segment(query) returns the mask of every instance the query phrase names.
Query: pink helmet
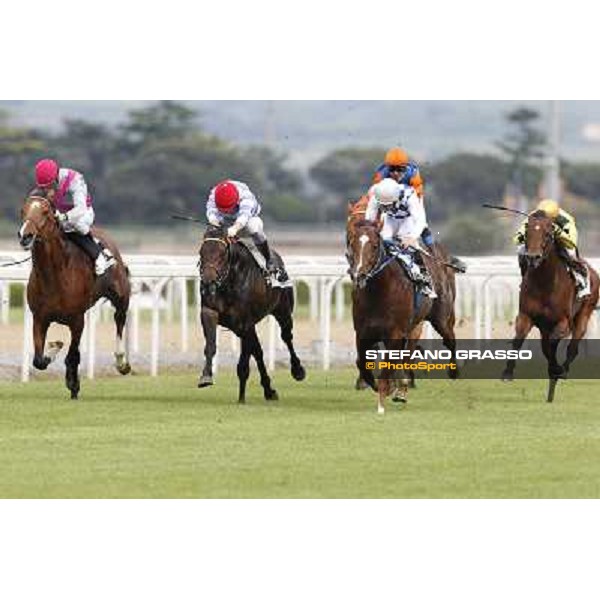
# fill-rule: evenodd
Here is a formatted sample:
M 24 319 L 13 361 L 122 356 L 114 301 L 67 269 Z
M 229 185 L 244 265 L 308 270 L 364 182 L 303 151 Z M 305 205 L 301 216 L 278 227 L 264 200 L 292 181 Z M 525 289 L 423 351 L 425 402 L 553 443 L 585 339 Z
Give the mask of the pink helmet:
M 54 183 L 58 176 L 59 171 L 59 167 L 57 162 L 51 159 L 46 158 L 39 161 L 35 167 L 35 177 L 37 186 L 42 187 L 40 188 L 48 187 Z
M 230 181 L 223 181 L 215 186 L 215 202 L 218 209 L 223 212 L 230 213 L 234 211 L 239 202 L 239 194 L 236 185 Z

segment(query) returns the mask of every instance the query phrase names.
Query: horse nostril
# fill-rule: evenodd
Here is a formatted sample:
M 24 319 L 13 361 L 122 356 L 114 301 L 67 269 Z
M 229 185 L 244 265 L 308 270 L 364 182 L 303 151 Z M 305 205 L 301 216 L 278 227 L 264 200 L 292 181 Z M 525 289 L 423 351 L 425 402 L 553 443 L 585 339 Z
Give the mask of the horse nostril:
M 30 233 L 23 235 L 19 232 L 18 236 L 21 246 L 26 247 L 30 246 L 33 240 L 33 234 Z

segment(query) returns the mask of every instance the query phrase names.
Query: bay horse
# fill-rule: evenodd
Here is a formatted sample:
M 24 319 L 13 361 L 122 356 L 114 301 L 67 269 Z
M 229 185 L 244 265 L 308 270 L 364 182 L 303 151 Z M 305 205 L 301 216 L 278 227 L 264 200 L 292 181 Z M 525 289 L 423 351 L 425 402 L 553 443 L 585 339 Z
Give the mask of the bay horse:
M 454 330 L 455 322 L 456 276 L 455 269 L 449 266 L 450 255 L 443 246 L 435 242 L 432 256 L 422 255 L 423 260 L 426 267 L 430 272 L 437 297 L 433 301 L 423 321 L 429 321 L 437 333 L 442 337 L 444 345 L 454 353 L 456 348 L 456 338 Z M 364 223 L 364 218 L 369 198 L 365 195 L 358 202 L 348 203 L 346 234 L 347 251 L 346 256 L 350 263 L 350 249 L 357 239 L 357 226 Z M 355 389 L 364 389 L 368 385 L 359 373 L 355 385 Z M 420 340 L 423 322 L 418 325 L 418 329 L 411 333 L 412 337 Z M 409 372 L 410 387 L 415 387 L 415 374 L 413 370 Z M 449 377 L 454 378 L 458 377 L 459 370 L 448 370 Z
M 62 342 L 49 342 L 47 355 L 45 345 L 48 328 L 54 322 L 65 325 L 69 328 L 71 336 L 70 346 L 65 360 L 66 370 L 65 382 L 73 400 L 77 398 L 80 390 L 79 368 L 80 358 L 79 345 L 84 326 L 84 314 L 101 298 L 107 298 L 115 308 L 114 320 L 116 325 L 115 367 L 123 376 L 131 371 L 123 338 L 131 290 L 128 271 L 114 242 L 100 229 L 92 228 L 92 235 L 101 241 L 112 253 L 117 263 L 102 276 L 96 277 L 92 261 L 85 252 L 63 234 L 56 220 L 52 203 L 42 195 L 42 191 L 34 190 L 24 203 L 21 212 L 21 226 L 18 233 L 20 245 L 26 250 L 31 250 L 32 268 L 27 286 L 27 300 L 33 315 L 34 367 L 44 371 L 54 359 L 62 347 Z
M 237 368 L 239 387 L 238 402 L 245 403 L 246 386 L 250 370 L 249 364 L 251 355 L 255 359 L 260 375 L 265 400 L 278 400 L 277 392 L 271 387 L 271 380 L 265 366 L 262 347 L 256 331 L 256 324 L 269 314 L 273 315 L 281 328 L 281 337 L 289 351 L 292 378 L 302 382 L 306 374 L 293 346 L 293 322 L 294 296 L 292 287 L 273 287 L 265 280 L 265 275 L 255 261 L 247 247 L 236 239 L 229 238 L 223 228 L 208 225 L 200 247 L 201 323 L 205 339 L 205 363 L 197 387 L 213 385 L 213 360 L 216 350 L 216 326 L 221 325 L 232 331 L 242 342 Z M 271 250 L 275 264 L 280 270 L 285 268 L 279 253 Z
M 580 341 L 585 335 L 589 320 L 598 302 L 599 294 L 599 277 L 595 270 L 586 262 L 590 278 L 591 295 L 577 301 L 575 283 L 561 255 L 554 233 L 553 220 L 542 211 L 536 211 L 528 216 L 525 240 L 525 253 L 523 257 L 525 268 L 522 278 L 519 297 L 519 311 L 515 324 L 515 336 L 512 342 L 512 349 L 520 349 L 532 328 L 537 327 L 541 336 L 541 347 L 548 364 L 548 375 L 549 383 L 547 401 L 553 402 L 557 380 L 566 378 L 571 364 L 576 358 Z M 558 364 L 557 351 L 560 341 L 570 335 L 572 336 L 567 348 L 566 360 L 563 365 Z M 508 360 L 501 377 L 505 381 L 513 381 L 516 361 Z

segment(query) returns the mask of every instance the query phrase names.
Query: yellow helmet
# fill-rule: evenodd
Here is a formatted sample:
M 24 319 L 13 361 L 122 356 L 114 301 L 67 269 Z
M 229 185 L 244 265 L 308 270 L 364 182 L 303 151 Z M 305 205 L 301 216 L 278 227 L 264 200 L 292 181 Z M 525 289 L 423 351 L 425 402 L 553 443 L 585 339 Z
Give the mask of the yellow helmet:
M 545 213 L 547 217 L 554 219 L 559 215 L 560 210 L 559 205 L 555 200 L 549 199 L 544 199 L 538 203 L 536 209 Z
M 394 147 L 387 151 L 385 157 L 384 162 L 386 166 L 403 166 L 408 164 L 408 155 L 405 150 L 399 147 Z

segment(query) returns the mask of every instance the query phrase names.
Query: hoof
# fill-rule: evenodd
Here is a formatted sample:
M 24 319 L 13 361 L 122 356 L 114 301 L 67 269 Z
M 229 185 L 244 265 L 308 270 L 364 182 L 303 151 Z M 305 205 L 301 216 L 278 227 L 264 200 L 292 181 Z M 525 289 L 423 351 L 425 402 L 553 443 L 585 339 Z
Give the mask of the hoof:
M 198 388 L 202 388 L 207 387 L 213 385 L 214 381 L 213 382 L 213 377 L 208 375 L 202 375 L 200 379 L 197 386 Z
M 395 395 L 390 399 L 395 403 L 399 403 L 406 404 L 407 402 L 407 398 L 400 395 Z
M 299 365 L 295 367 L 292 367 L 291 372 L 293 378 L 297 381 L 302 381 L 304 380 L 306 376 L 306 372 L 303 366 Z
M 77 400 L 78 398 L 78 391 L 73 391 L 72 389 L 70 394 L 71 400 Z
M 51 362 L 51 359 L 47 356 L 40 357 L 42 358 L 35 357 L 33 361 L 33 365 L 36 369 L 41 370 L 45 370 Z
M 129 363 L 125 359 L 125 353 L 115 353 L 115 367 L 118 372 L 122 375 L 126 375 L 131 372 L 131 367 Z
M 367 389 L 369 386 L 361 377 L 357 377 L 355 384 L 355 390 L 360 391 Z
M 270 401 L 275 401 L 279 399 L 278 395 L 276 391 L 276 390 L 273 389 L 268 391 L 264 393 L 265 400 Z
M 506 382 L 512 382 L 514 379 L 514 374 L 510 372 L 506 371 L 504 371 L 501 376 L 501 381 Z
M 126 375 L 130 373 L 131 371 L 131 366 L 129 363 L 125 363 L 120 365 L 116 365 L 116 368 L 118 372 L 122 375 Z
M 377 411 L 378 414 L 381 415 L 385 414 L 385 408 L 382 406 L 378 406 Z

